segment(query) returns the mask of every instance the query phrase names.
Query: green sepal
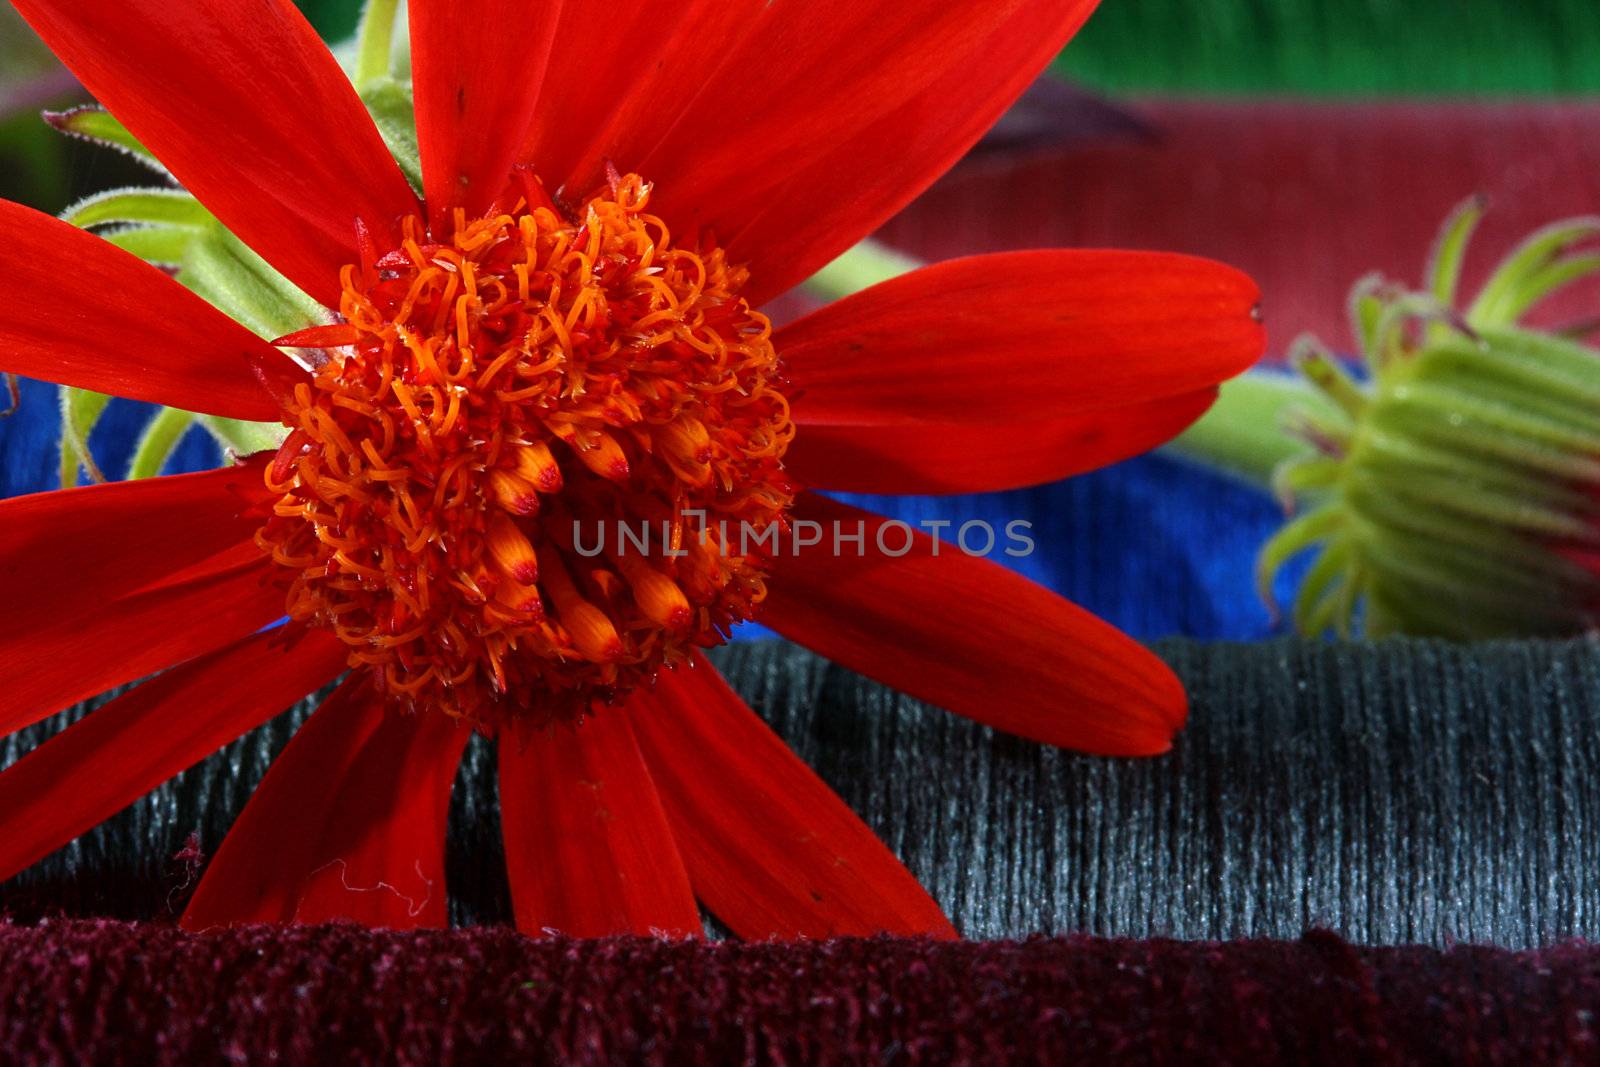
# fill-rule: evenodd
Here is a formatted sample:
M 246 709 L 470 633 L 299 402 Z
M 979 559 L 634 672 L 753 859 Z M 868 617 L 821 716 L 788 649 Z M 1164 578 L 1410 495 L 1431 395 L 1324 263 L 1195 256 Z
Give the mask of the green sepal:
M 1533 499 L 1531 495 L 1508 489 L 1506 483 L 1476 482 L 1465 479 L 1456 470 L 1424 471 L 1401 464 L 1390 466 L 1372 458 L 1361 462 L 1362 469 L 1382 478 L 1389 493 L 1402 496 L 1442 516 L 1453 516 L 1469 528 L 1485 523 L 1497 528 L 1534 534 L 1549 538 L 1571 538 L 1577 541 L 1595 534 L 1595 509 L 1588 505 L 1564 509 Z
M 411 87 L 387 76 L 367 84 L 361 91 L 361 98 L 392 155 L 415 191 L 421 192 L 423 185 Z
M 1387 294 L 1393 292 L 1394 286 L 1380 274 L 1373 273 L 1363 277 L 1353 286 L 1349 296 L 1347 308 L 1352 332 L 1357 340 L 1359 350 L 1365 352 L 1374 350 L 1377 328 L 1383 314 Z
M 223 449 L 238 456 L 247 456 L 259 452 L 276 450 L 282 443 L 288 432 L 282 424 L 249 422 L 208 415 L 197 415 L 196 422 L 211 435 Z
M 83 228 L 116 223 L 148 224 L 196 228 L 215 222 L 214 217 L 191 194 L 175 189 L 124 188 L 111 190 L 89 196 L 68 207 L 62 215 L 63 220 Z
M 1482 554 L 1456 546 L 1433 546 L 1427 549 L 1377 526 L 1359 530 L 1365 559 L 1373 571 L 1373 586 L 1405 587 L 1411 595 L 1392 602 L 1424 609 L 1429 605 L 1448 605 L 1450 610 L 1439 622 L 1439 632 L 1469 639 L 1513 632 L 1530 634 L 1551 632 L 1563 609 L 1570 611 L 1580 606 L 1584 594 L 1593 597 L 1600 587 L 1581 574 L 1573 578 L 1524 572 L 1501 561 L 1485 567 Z
M 1592 367 L 1586 381 L 1568 373 L 1550 356 L 1552 348 L 1543 341 L 1565 346 L 1566 342 L 1554 337 L 1542 338 L 1538 346 L 1524 346 L 1504 338 L 1489 339 L 1487 333 L 1482 344 L 1453 343 L 1436 346 L 1416 356 L 1419 375 L 1457 383 L 1459 387 L 1493 397 L 1512 406 L 1524 406 L 1555 421 L 1581 425 L 1591 424 L 1596 411 L 1600 411 L 1600 378 Z M 1596 357 L 1588 354 L 1587 359 L 1594 363 Z
M 106 477 L 93 458 L 88 447 L 89 437 L 110 400 L 110 396 L 89 390 L 63 386 L 59 388 L 60 419 L 61 429 L 59 469 L 61 488 L 70 488 L 79 484 L 80 467 L 93 482 L 104 482 Z
M 1467 324 L 1452 308 L 1441 303 L 1429 293 L 1403 293 L 1391 299 L 1385 304 L 1373 328 L 1371 345 L 1364 350 L 1367 365 L 1375 375 L 1403 353 L 1408 327 L 1418 322 L 1435 327 L 1451 329 L 1467 333 Z M 1429 335 L 1436 334 L 1438 330 L 1430 330 Z
M 100 233 L 101 239 L 150 263 L 163 266 L 178 267 L 183 263 L 196 236 L 195 230 L 181 227 L 153 226 L 131 226 Z
M 1312 453 L 1288 458 L 1280 463 L 1271 475 L 1271 489 L 1287 513 L 1293 513 L 1295 497 L 1309 491 L 1329 488 L 1335 483 L 1343 467 L 1341 460 Z
M 144 428 L 137 443 L 127 476 L 129 480 L 153 477 L 159 475 L 197 418 L 193 413 L 170 407 L 161 407 Z
M 1454 306 L 1467 246 L 1487 208 L 1487 198 L 1477 194 L 1459 204 L 1447 219 L 1433 247 L 1425 273 L 1429 290 L 1438 302 L 1446 306 Z
M 1600 253 L 1580 253 L 1566 256 L 1553 260 L 1526 278 L 1520 286 L 1509 290 L 1496 310 L 1496 318 L 1506 322 L 1513 322 L 1519 319 L 1536 304 L 1560 289 L 1600 272 Z
M 1251 371 L 1220 384 L 1217 397 L 1208 412 L 1164 447 L 1166 451 L 1262 488 L 1270 488 L 1270 477 L 1285 462 L 1308 454 L 1304 440 L 1286 431 L 1286 422 L 1323 418 L 1335 423 L 1349 423 L 1344 414 L 1300 376 L 1271 371 Z
M 44 120 L 56 129 L 70 136 L 114 149 L 127 155 L 162 175 L 170 177 L 170 172 L 144 145 L 135 138 L 117 118 L 103 108 L 96 105 L 88 105 L 61 112 L 45 111 L 43 115 Z
M 391 77 L 394 69 L 394 41 L 399 0 L 367 0 L 361 14 L 356 35 L 354 65 L 351 75 L 353 84 L 362 92 L 377 81 Z
M 1600 497 L 1577 482 L 1564 477 L 1529 476 L 1526 472 L 1506 463 L 1499 457 L 1486 457 L 1367 425 L 1361 435 L 1357 461 L 1398 480 L 1417 475 L 1446 477 L 1464 489 L 1481 489 L 1576 514 L 1600 508 Z
M 273 339 L 328 320 L 327 310 L 296 287 L 222 225 L 214 222 L 202 227 L 191 244 L 177 277 L 178 281 L 264 339 Z
M 131 223 L 100 232 L 103 239 L 147 261 L 177 268 L 177 280 L 259 336 L 270 339 L 326 320 L 328 313 L 236 238 L 191 196 L 179 190 L 139 189 L 115 191 L 85 200 L 67 212 L 66 220 L 80 226 Z M 140 435 L 128 474 L 129 479 L 157 476 L 192 425 L 200 425 L 224 448 L 241 455 L 277 447 L 285 430 L 276 424 L 252 424 L 163 407 L 155 413 Z M 60 392 L 62 408 L 61 477 L 63 488 L 77 484 L 80 467 L 95 481 L 105 480 L 86 443 L 109 398 L 97 393 L 63 387 Z
M 1417 433 L 1434 440 L 1454 440 L 1467 450 L 1499 455 L 1552 471 L 1580 470 L 1592 464 L 1590 457 L 1600 457 L 1600 425 L 1579 428 L 1459 387 L 1458 383 L 1414 380 L 1382 391 L 1382 403 L 1373 405 L 1373 423 L 1400 432 Z
M 1575 394 L 1584 398 L 1600 397 L 1600 377 L 1596 373 L 1596 361 L 1600 356 L 1595 349 L 1570 339 L 1547 333 L 1514 326 L 1484 327 L 1480 332 L 1485 343 L 1503 360 L 1512 361 L 1525 370 L 1541 372 L 1545 377 L 1543 383 L 1554 389 Z
M 1511 324 L 1521 312 L 1517 309 L 1523 292 L 1533 280 L 1577 245 L 1600 236 L 1600 217 L 1579 217 L 1558 222 L 1537 231 L 1514 249 L 1493 273 L 1466 312 L 1466 321 L 1474 327 Z
M 203 228 L 190 247 L 176 278 L 183 284 L 263 338 L 272 339 L 327 321 L 329 313 L 219 223 Z M 277 423 L 253 423 L 200 414 L 195 421 L 226 450 L 241 456 L 278 447 L 287 431 Z
M 1600 217 L 1567 220 L 1539 230 L 1509 254 L 1464 315 L 1453 306 L 1467 244 L 1483 210 L 1476 200 L 1463 204 L 1445 225 L 1429 263 L 1424 291 L 1410 292 L 1374 276 L 1361 279 L 1351 297 L 1352 322 L 1372 379 L 1359 385 L 1314 342 L 1296 346 L 1301 373 L 1340 408 L 1340 418 L 1302 419 L 1293 428 L 1325 455 L 1280 466 L 1272 484 L 1286 503 L 1309 496 L 1317 509 L 1288 524 L 1261 549 L 1256 580 L 1266 596 L 1281 565 L 1295 553 L 1319 546 L 1318 554 L 1295 600 L 1294 623 L 1306 633 L 1350 626 L 1359 611 L 1368 636 L 1411 631 L 1463 639 L 1582 631 L 1600 618 L 1600 574 L 1587 559 L 1600 550 L 1600 351 L 1558 334 L 1526 328 L 1517 321 L 1534 303 L 1577 280 L 1600 273 L 1600 254 L 1576 246 L 1600 236 Z
M 1505 531 L 1436 513 L 1415 497 L 1395 492 L 1392 486 L 1380 486 L 1364 478 L 1354 478 L 1344 497 L 1342 514 L 1361 527 L 1357 532 L 1362 543 L 1376 546 L 1364 554 L 1373 565 L 1396 546 L 1412 546 L 1419 557 L 1439 558 L 1455 553 L 1473 561 L 1472 566 L 1460 568 L 1476 582 L 1494 576 L 1509 581 L 1508 575 L 1543 576 L 1552 580 L 1579 581 L 1585 576 L 1577 564 L 1546 550 L 1539 539 L 1512 531 Z
M 1289 559 L 1335 533 L 1345 520 L 1337 506 L 1325 505 L 1291 520 L 1269 540 L 1258 557 L 1256 569 L 1257 589 L 1262 601 L 1276 617 L 1277 603 L 1272 590 L 1278 572 Z
M 1308 635 L 1320 634 L 1335 626 L 1342 635 L 1348 631 L 1349 619 L 1340 608 L 1349 602 L 1342 594 L 1342 585 L 1348 581 L 1347 573 L 1351 546 L 1347 540 L 1335 539 L 1318 555 L 1305 576 L 1295 598 L 1292 615 L 1297 630 Z
M 257 335 L 269 340 L 329 320 L 328 311 L 301 291 L 229 231 L 193 197 L 180 189 L 118 189 L 85 199 L 67 210 L 63 219 L 81 227 L 104 227 L 99 235 L 109 243 L 154 264 L 175 268 L 177 280 Z M 278 424 L 254 424 L 161 407 L 142 431 L 129 472 L 130 479 L 157 475 L 190 427 L 201 426 L 226 450 L 244 455 L 277 447 L 286 431 Z M 88 391 L 64 387 L 59 391 L 62 417 L 60 478 L 64 487 L 78 484 L 80 469 L 95 481 L 106 479 L 87 447 L 88 438 L 110 398 Z M 380 112 L 375 115 L 412 182 L 420 188 L 420 169 L 408 87 L 386 78 L 372 88 Z M 46 116 L 53 126 L 67 134 L 127 152 L 164 175 L 168 173 L 113 115 L 96 106 Z M 374 0 L 373 11 L 387 7 L 392 24 L 394 4 L 391 0 Z
M 1352 419 L 1358 419 L 1368 405 L 1367 391 L 1352 379 L 1339 363 L 1314 337 L 1303 335 L 1290 347 L 1289 363 Z
M 1317 450 L 1326 454 L 1341 455 L 1347 454 L 1352 446 L 1355 425 L 1344 411 L 1331 404 L 1324 403 L 1321 407 L 1303 403 L 1295 403 L 1285 409 L 1281 418 L 1281 430 L 1291 438 L 1309 443 Z M 1319 399 L 1327 400 L 1318 393 Z
M 829 301 L 840 299 L 922 267 L 922 262 L 869 237 L 859 242 L 819 270 L 802 284 L 813 295 Z

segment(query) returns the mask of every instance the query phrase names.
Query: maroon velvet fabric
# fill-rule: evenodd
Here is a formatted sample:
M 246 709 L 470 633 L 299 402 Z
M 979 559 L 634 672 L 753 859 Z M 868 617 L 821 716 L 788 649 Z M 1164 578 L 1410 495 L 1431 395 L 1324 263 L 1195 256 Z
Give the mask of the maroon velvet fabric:
M 798 944 L 529 940 L 502 928 L 401 934 L 350 927 L 252 928 L 195 936 L 165 926 L 73 921 L 0 928 L 0 1062 L 396 1062 L 899 1063 L 1594 1062 L 1599 1056 L 1600 948 L 1573 944 L 1525 954 L 1474 947 L 1362 949 L 1321 933 L 1293 942 L 1197 943 L 1076 938 L 980 943 L 880 939 Z

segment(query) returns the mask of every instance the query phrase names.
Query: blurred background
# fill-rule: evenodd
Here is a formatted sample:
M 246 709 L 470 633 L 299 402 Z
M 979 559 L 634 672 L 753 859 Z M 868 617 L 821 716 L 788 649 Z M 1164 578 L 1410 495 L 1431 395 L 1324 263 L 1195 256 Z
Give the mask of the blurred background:
M 1414 284 L 1436 228 L 1451 206 L 1472 193 L 1488 194 L 1493 205 L 1465 279 L 1474 285 L 1516 238 L 1547 221 L 1600 209 L 1600 97 L 1600 4 L 1585 0 L 1106 0 L 1051 74 L 986 143 L 879 234 L 886 243 L 926 259 L 1037 245 L 1161 248 L 1216 257 L 1248 270 L 1262 285 L 1274 359 L 1304 330 L 1346 349 L 1345 296 L 1355 279 L 1375 269 Z M 1033 521 L 1039 552 L 1014 565 L 1139 635 L 1255 638 L 1274 633 L 1274 622 L 1251 590 L 1252 557 L 1280 519 L 1276 504 L 1254 491 L 1160 455 L 1055 485 L 984 497 L 865 502 L 904 517 Z M 51 211 L 96 190 L 149 180 L 145 172 L 114 154 L 70 141 L 39 122 L 38 111 L 82 100 L 81 93 L 7 8 L 0 15 L 0 195 Z M 53 390 L 29 382 L 20 413 L 0 423 L 0 496 L 49 488 L 56 465 Z M 130 403 L 105 420 L 91 443 L 114 478 L 142 412 Z M 307 0 L 301 6 L 330 41 L 348 36 L 358 15 L 357 0 Z M 1595 293 L 1581 290 L 1545 309 L 1546 319 L 1594 318 Z M 175 462 L 193 467 L 215 460 L 198 433 Z

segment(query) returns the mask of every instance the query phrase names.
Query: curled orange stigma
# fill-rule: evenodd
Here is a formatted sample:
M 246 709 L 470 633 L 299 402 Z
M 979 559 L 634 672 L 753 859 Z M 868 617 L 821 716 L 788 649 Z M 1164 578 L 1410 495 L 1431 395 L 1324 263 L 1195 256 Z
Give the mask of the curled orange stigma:
M 631 174 L 567 213 L 528 179 L 528 197 L 514 209 L 470 222 L 458 212 L 449 235 L 430 234 L 418 218 L 405 221 L 401 246 L 343 270 L 342 323 L 281 338 L 279 344 L 326 348 L 326 358 L 285 404 L 289 435 L 265 474 L 276 505 L 256 540 L 281 568 L 291 617 L 330 628 L 350 647 L 349 664 L 372 671 L 393 700 L 419 709 L 436 708 L 490 730 L 518 716 L 538 720 L 582 714 L 592 701 L 622 694 L 696 647 L 718 643 L 765 596 L 765 561 L 718 530 L 783 525 L 794 491 L 781 462 L 793 432 L 767 319 L 739 297 L 747 275 L 715 248 L 676 248 L 663 221 L 647 212 L 650 186 Z

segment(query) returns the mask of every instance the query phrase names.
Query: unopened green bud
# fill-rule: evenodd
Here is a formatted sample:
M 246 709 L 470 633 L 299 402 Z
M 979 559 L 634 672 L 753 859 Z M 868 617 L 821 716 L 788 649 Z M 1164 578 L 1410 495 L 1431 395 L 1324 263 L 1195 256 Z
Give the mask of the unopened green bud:
M 1461 206 L 1445 224 L 1428 269 L 1428 289 L 1412 292 L 1372 277 L 1357 284 L 1350 304 L 1366 376 L 1351 376 L 1314 338 L 1298 341 L 1292 357 L 1302 374 L 1331 402 L 1299 416 L 1294 428 L 1314 449 L 1279 466 L 1273 484 L 1295 517 L 1265 545 L 1258 564 L 1261 587 L 1268 600 L 1275 575 L 1288 558 L 1313 547 L 1317 553 L 1293 604 L 1293 621 L 1302 632 L 1352 631 L 1360 619 L 1368 636 L 1399 632 L 1467 639 L 1512 635 L 1572 633 L 1592 628 L 1600 618 L 1600 353 L 1567 335 L 1528 328 L 1520 323 L 1527 310 L 1554 291 L 1600 271 L 1600 255 L 1583 248 L 1600 234 L 1600 218 L 1561 221 L 1531 236 L 1509 256 L 1464 310 L 1455 299 L 1462 261 L 1484 205 L 1475 199 Z

